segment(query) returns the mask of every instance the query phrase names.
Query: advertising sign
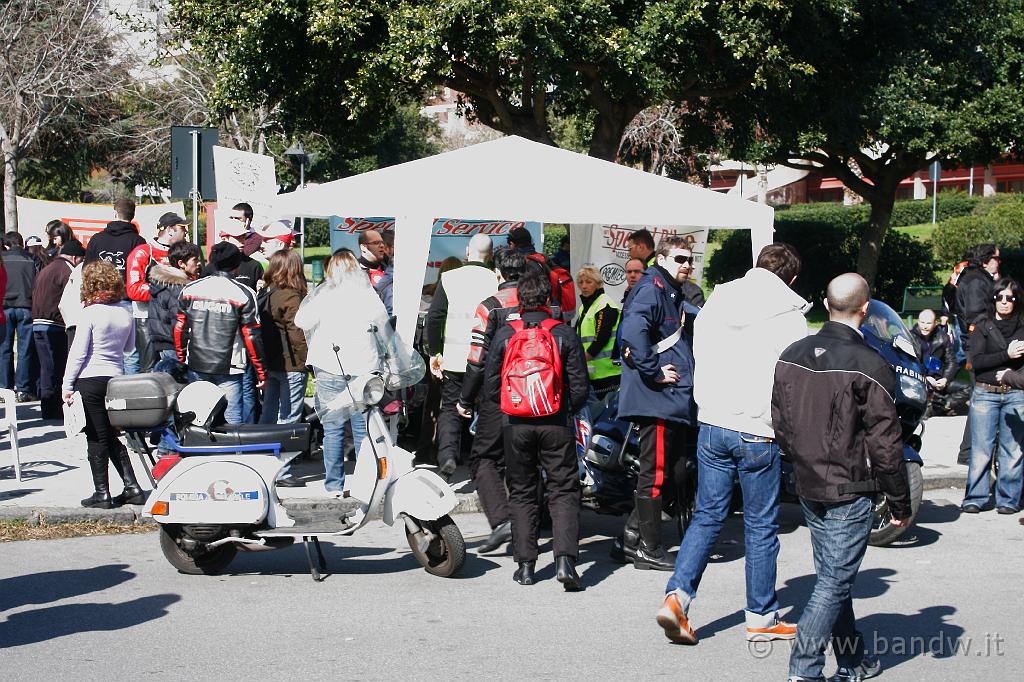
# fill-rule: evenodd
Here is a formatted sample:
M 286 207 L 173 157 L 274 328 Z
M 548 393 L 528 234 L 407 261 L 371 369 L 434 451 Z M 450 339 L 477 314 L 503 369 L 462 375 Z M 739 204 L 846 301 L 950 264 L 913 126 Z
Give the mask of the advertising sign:
M 258 228 L 271 221 L 272 201 L 276 197 L 278 190 L 274 160 L 271 156 L 252 153 L 219 146 L 214 146 L 213 150 L 214 170 L 216 180 L 217 198 L 216 206 L 230 212 L 231 207 L 239 203 L 248 203 L 253 209 L 253 227 Z M 217 241 L 212 230 L 207 229 L 207 241 L 212 243 Z M 216 214 L 208 214 L 208 224 L 216 224 Z
M 666 236 L 682 236 L 690 245 L 694 259 L 692 281 L 699 284 L 703 277 L 704 257 L 707 239 L 707 228 L 682 226 L 669 227 L 646 225 L 588 224 L 580 225 L 570 225 L 572 273 L 576 273 L 583 265 L 594 265 L 602 274 L 606 294 L 615 301 L 621 300 L 625 290 L 625 263 L 629 259 L 627 239 L 635 230 L 646 229 L 652 234 L 656 247 Z
M 465 250 L 471 238 L 477 234 L 490 235 L 495 248 L 506 244 L 508 233 L 515 228 L 524 227 L 531 232 L 535 246 L 540 250 L 542 243 L 542 224 L 537 222 L 469 220 L 438 218 L 434 223 L 424 285 L 436 281 L 441 263 L 450 256 L 457 257 L 461 261 L 465 259 Z M 343 218 L 335 216 L 330 219 L 330 244 L 332 252 L 343 247 L 351 250 L 359 257 L 358 237 L 360 233 L 372 229 L 382 232 L 394 231 L 395 218 Z
M 115 219 L 112 204 L 89 204 L 47 201 L 17 197 L 18 217 L 18 231 L 25 237 L 33 235 L 38 236 L 47 244 L 48 238 L 45 232 L 45 225 L 52 220 L 60 220 L 69 225 L 77 238 L 85 245 L 93 235 L 103 230 L 107 223 Z M 137 204 L 134 223 L 142 236 L 148 239 L 156 236 L 156 226 L 160 216 L 170 211 L 184 216 L 184 206 L 181 201 L 163 204 Z

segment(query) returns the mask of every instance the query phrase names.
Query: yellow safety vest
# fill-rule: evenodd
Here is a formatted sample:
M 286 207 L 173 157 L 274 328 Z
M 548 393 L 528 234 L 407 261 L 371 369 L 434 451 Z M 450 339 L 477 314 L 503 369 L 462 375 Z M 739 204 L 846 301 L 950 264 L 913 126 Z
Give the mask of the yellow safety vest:
M 612 360 L 612 350 L 615 343 L 616 331 L 621 320 L 621 312 L 608 341 L 593 358 L 587 361 L 589 378 L 595 380 L 621 375 L 621 367 L 616 365 Z M 596 318 L 598 312 L 609 306 L 619 309 L 603 292 L 589 307 L 578 327 L 582 344 L 586 350 L 596 339 Z

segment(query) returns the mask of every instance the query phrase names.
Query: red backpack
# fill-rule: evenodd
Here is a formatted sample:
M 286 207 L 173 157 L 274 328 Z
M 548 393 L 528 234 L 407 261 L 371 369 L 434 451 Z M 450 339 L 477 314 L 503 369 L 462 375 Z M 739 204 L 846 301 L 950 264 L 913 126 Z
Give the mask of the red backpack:
M 572 318 L 576 308 L 576 293 L 574 281 L 569 271 L 561 267 L 554 266 L 540 253 L 526 255 L 527 259 L 545 264 L 549 269 L 549 276 L 552 288 L 551 301 L 552 305 L 557 307 L 563 320 L 568 320 Z
M 500 407 L 504 413 L 510 416 L 531 418 L 549 416 L 559 412 L 562 389 L 562 371 L 561 358 L 551 331 L 560 321 L 550 318 L 543 321 L 537 326 L 527 328 L 521 319 L 509 322 L 515 332 L 508 343 L 502 366 Z

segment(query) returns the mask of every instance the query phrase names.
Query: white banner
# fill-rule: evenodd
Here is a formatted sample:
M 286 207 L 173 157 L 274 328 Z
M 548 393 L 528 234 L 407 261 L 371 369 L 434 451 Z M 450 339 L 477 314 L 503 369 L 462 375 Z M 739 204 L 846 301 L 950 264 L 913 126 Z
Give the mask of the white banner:
M 17 197 L 18 219 L 18 231 L 25 237 L 33 235 L 41 237 L 44 243 L 48 243 L 45 227 L 47 223 L 53 220 L 60 220 L 70 226 L 77 238 L 85 245 L 93 235 L 103 230 L 107 223 L 116 219 L 112 204 L 90 204 L 47 201 Z M 157 223 L 161 215 L 170 211 L 184 216 L 184 205 L 181 201 L 164 204 L 137 204 L 134 223 L 142 236 L 148 239 L 155 237 Z
M 256 229 L 271 221 L 272 203 L 278 192 L 274 160 L 271 156 L 252 153 L 219 146 L 213 146 L 214 171 L 217 195 L 217 206 L 229 211 L 233 205 L 244 202 L 251 205 L 254 213 L 252 224 Z
M 583 265 L 594 265 L 602 274 L 606 294 L 614 301 L 620 301 L 625 291 L 625 263 L 629 259 L 627 239 L 635 230 L 646 229 L 652 234 L 656 248 L 662 239 L 668 236 L 681 236 L 689 242 L 694 258 L 691 280 L 700 285 L 703 277 L 704 258 L 708 232 L 707 228 L 686 226 L 668 227 L 645 225 L 634 225 L 572 224 L 570 228 L 570 243 L 573 278 Z
M 542 224 L 538 222 L 438 219 L 434 222 L 424 285 L 435 282 L 442 262 L 447 258 L 454 256 L 463 262 L 467 244 L 473 236 L 481 233 L 491 236 L 494 248 L 507 244 L 507 234 L 515 228 L 524 227 L 531 233 L 536 248 L 540 250 L 542 246 Z M 372 229 L 382 232 L 394 230 L 395 220 L 391 218 L 348 218 L 332 217 L 330 221 L 330 244 L 332 252 L 343 247 L 351 250 L 359 257 L 358 237 L 360 233 Z

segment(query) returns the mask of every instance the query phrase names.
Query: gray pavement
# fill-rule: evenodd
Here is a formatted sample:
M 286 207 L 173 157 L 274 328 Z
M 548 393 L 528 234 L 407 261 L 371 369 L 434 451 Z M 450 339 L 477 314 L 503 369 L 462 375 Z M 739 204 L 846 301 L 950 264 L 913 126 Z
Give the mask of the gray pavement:
M 0 518 L 37 519 L 43 515 L 48 521 L 102 519 L 130 523 L 138 517 L 139 509 L 129 507 L 113 510 L 94 510 L 81 508 L 78 501 L 92 493 L 83 434 L 72 440 L 65 438 L 61 422 L 40 420 L 38 403 L 18 405 L 19 432 L 23 480 L 15 481 L 8 436 L 0 433 Z M 966 475 L 966 467 L 955 463 L 966 417 L 944 417 L 927 420 L 923 441 L 925 489 L 962 488 Z M 301 488 L 278 488 L 279 495 L 289 504 L 299 506 L 318 504 L 344 505 L 343 501 L 330 501 L 324 491 L 322 464 L 319 460 L 297 462 L 294 470 L 307 484 Z M 480 511 L 477 499 L 465 468 L 460 468 L 453 479 L 453 486 L 460 495 L 459 512 Z M 136 473 L 144 487 L 148 487 L 144 469 L 136 462 Z M 113 495 L 120 491 L 120 486 L 111 467 L 111 487 Z
M 353 537 L 325 547 L 332 574 L 317 585 L 308 576 L 301 548 L 239 556 L 222 577 L 188 576 L 177 574 L 162 558 L 155 533 L 0 544 L 0 665 L 6 680 L 228 679 L 275 679 L 401 680 L 646 679 L 785 680 L 789 644 L 750 649 L 742 637 L 744 578 L 741 518 L 731 517 L 691 612 L 701 643 L 694 648 L 669 644 L 654 621 L 667 575 L 611 564 L 606 553 L 622 520 L 583 513 L 580 568 L 586 592 L 564 594 L 554 580 L 549 552 L 537 564 L 541 582 L 529 588 L 512 583 L 513 561 L 509 555 L 469 556 L 462 579 L 439 579 L 423 572 L 408 551 L 401 530 L 373 523 Z M 1024 529 L 1013 518 L 987 514 L 959 516 L 955 494 L 928 492 L 918 523 L 903 543 L 889 548 L 869 548 L 854 592 L 860 627 L 885 664 L 882 680 L 1018 680 L 1024 660 L 1024 631 L 1020 617 L 1020 577 L 1024 572 Z M 795 505 L 782 505 L 778 587 L 784 615 L 797 618 L 814 583 L 808 536 Z M 461 514 L 456 519 L 472 547 L 485 535 L 487 525 L 480 514 Z

